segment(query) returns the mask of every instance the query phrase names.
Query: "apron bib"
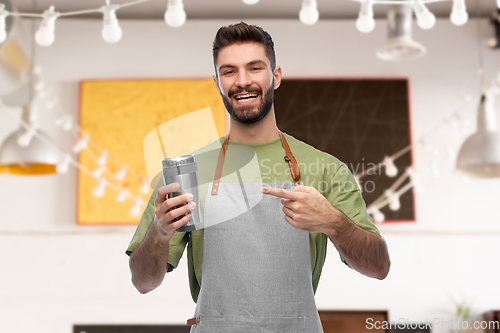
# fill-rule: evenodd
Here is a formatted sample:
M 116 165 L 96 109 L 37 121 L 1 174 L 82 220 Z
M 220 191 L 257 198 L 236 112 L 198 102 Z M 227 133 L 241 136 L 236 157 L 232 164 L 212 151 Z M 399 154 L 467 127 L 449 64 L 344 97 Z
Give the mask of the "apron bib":
M 201 287 L 195 311 L 195 317 L 187 322 L 192 325 L 190 333 L 323 333 L 314 298 L 311 265 L 309 232 L 292 227 L 283 217 L 281 199 L 271 195 L 262 195 L 259 190 L 263 186 L 277 187 L 291 190 L 295 185 L 291 183 L 223 183 L 219 183 L 228 137 L 227 136 L 221 150 L 214 182 L 209 184 L 205 203 L 204 216 L 205 220 L 216 219 L 219 214 L 225 214 L 234 207 L 241 207 L 250 204 L 251 209 L 225 222 L 214 225 L 204 229 L 204 242 Z M 300 172 L 281 131 L 281 139 L 287 153 L 284 159 L 289 162 L 295 184 L 299 184 Z

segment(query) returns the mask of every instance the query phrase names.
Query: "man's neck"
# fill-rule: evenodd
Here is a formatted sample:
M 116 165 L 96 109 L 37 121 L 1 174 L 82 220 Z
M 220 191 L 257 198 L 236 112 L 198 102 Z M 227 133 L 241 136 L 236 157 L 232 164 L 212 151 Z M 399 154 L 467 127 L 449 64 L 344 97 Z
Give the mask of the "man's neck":
M 231 118 L 230 121 L 230 128 L 229 137 L 231 141 L 244 144 L 260 144 L 269 142 L 279 138 L 279 131 L 277 127 L 273 108 L 266 116 L 265 118 L 254 124 L 242 124 Z

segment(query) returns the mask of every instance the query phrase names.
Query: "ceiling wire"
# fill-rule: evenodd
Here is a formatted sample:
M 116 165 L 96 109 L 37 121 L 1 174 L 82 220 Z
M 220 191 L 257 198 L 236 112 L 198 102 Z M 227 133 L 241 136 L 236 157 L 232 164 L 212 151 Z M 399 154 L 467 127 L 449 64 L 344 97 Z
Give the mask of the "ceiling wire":
M 475 5 L 476 27 L 477 38 L 478 50 L 478 59 L 480 79 L 480 85 L 479 90 L 481 96 L 485 87 L 485 75 L 483 55 L 482 35 L 480 19 L 480 13 L 479 15 L 480 9 L 479 0 L 475 0 Z
M 29 86 L 28 92 L 28 105 L 32 103 L 31 102 L 33 98 L 33 90 L 34 88 L 33 81 L 35 65 L 35 55 L 36 57 L 35 48 L 36 48 L 35 37 L 36 30 L 35 29 L 36 25 L 33 19 L 31 22 L 31 37 L 30 62 L 30 66 L 28 82 Z M 36 13 L 37 11 L 37 0 L 33 0 L 32 3 L 32 8 L 34 8 Z

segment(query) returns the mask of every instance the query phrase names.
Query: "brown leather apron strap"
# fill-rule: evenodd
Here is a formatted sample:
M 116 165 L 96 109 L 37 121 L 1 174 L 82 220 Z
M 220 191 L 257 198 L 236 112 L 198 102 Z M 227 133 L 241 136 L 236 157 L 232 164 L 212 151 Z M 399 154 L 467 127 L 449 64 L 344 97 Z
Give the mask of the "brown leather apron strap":
M 295 158 L 292 153 L 283 133 L 279 131 L 280 138 L 285 152 L 284 160 L 288 163 L 290 169 L 294 184 L 299 185 L 301 176 L 299 167 L 297 162 Z M 217 195 L 221 176 L 223 164 L 228 143 L 229 137 L 229 133 L 225 139 L 223 144 L 220 150 L 216 169 L 212 188 L 211 195 Z
M 282 132 L 280 130 L 279 132 L 283 146 L 285 150 L 285 154 L 284 158 L 286 162 L 288 162 L 291 172 L 292 177 L 295 185 L 300 185 L 300 176 L 301 178 L 300 170 L 299 168 L 296 160 L 292 153 L 290 148 Z
M 227 135 L 221 148 L 218 159 L 215 175 L 213 183 L 212 191 L 211 193 L 215 195 L 217 195 L 222 171 L 223 164 L 228 143 L 229 137 L 229 135 Z
M 199 321 L 200 323 L 200 316 L 198 316 L 187 320 L 187 325 L 190 326 L 191 326 L 198 323 Z

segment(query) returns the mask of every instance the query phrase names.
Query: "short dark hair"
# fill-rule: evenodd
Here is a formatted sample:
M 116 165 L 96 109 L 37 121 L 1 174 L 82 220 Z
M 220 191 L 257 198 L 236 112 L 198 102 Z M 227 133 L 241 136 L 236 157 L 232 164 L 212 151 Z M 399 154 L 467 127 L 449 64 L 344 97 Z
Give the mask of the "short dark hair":
M 217 74 L 217 59 L 219 51 L 223 48 L 230 45 L 243 42 L 254 42 L 262 44 L 265 48 L 267 57 L 269 58 L 271 65 L 271 69 L 274 70 L 276 66 L 276 60 L 273 41 L 269 33 L 262 29 L 262 28 L 255 25 L 249 25 L 243 22 L 222 27 L 217 32 L 213 44 L 213 57 L 215 70 Z

